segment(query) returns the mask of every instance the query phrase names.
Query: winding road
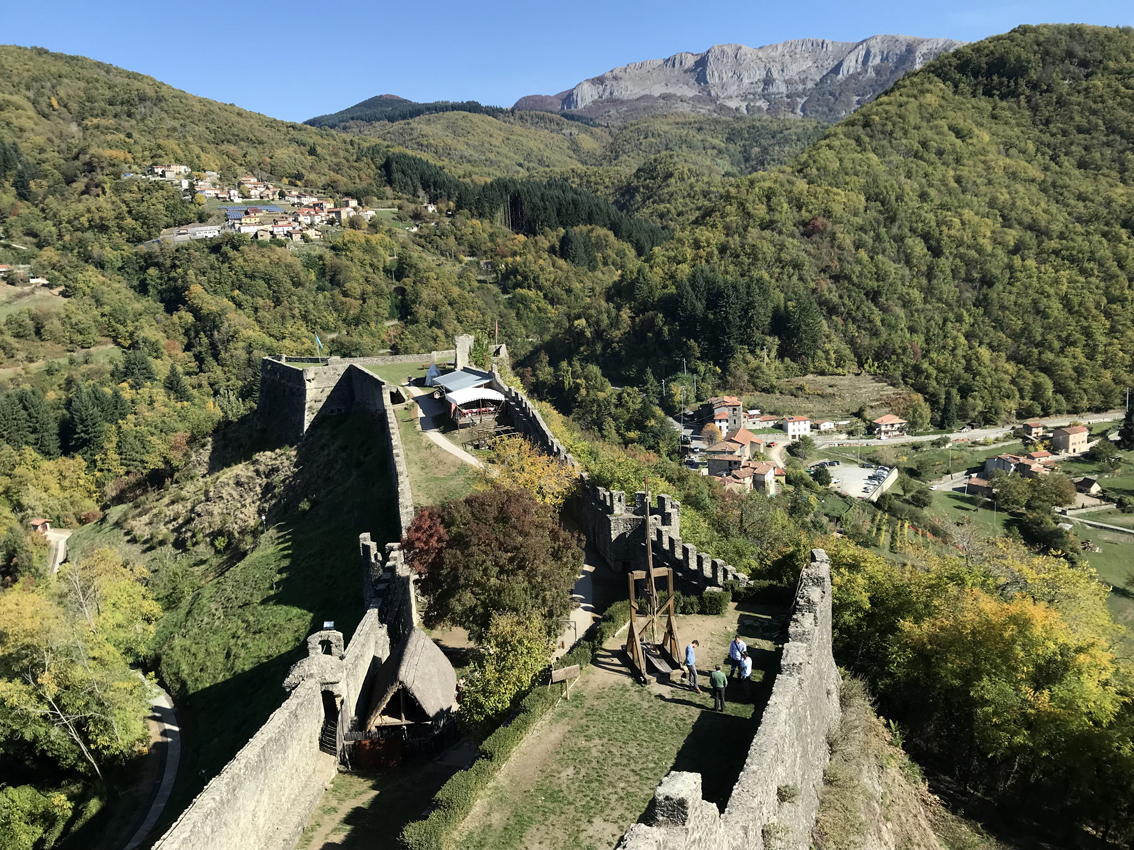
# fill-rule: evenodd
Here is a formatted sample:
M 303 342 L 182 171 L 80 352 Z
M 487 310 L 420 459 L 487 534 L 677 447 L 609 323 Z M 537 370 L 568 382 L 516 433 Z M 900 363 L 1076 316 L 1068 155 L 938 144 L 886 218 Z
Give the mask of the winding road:
M 159 741 L 154 745 L 162 747 L 162 774 L 145 818 L 123 850 L 135 850 L 145 843 L 162 815 L 172 792 L 176 778 L 181 755 L 181 735 L 175 708 L 168 693 L 159 686 L 154 685 L 158 692 L 151 700 L 153 711 L 152 720 L 158 728 Z

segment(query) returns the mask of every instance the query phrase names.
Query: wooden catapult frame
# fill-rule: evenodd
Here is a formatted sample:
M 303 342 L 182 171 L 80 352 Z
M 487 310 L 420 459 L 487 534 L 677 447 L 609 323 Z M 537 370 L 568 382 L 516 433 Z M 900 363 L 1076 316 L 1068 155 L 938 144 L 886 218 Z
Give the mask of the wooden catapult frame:
M 649 646 L 669 652 L 674 661 L 679 661 L 679 640 L 677 635 L 674 605 L 674 577 L 672 568 L 654 568 L 652 560 L 652 529 L 650 519 L 650 498 L 647 477 L 646 482 L 645 517 L 647 569 L 628 573 L 630 620 L 627 651 L 631 665 L 640 681 L 648 681 L 646 654 L 642 647 L 649 633 Z M 659 605 L 655 579 L 664 576 L 667 581 L 667 599 L 664 605 Z M 646 588 L 643 600 L 645 607 L 640 610 L 636 590 L 636 580 L 646 580 Z M 651 657 L 651 661 L 664 672 L 672 672 L 661 658 Z M 658 640 L 658 632 L 663 623 L 661 643 Z

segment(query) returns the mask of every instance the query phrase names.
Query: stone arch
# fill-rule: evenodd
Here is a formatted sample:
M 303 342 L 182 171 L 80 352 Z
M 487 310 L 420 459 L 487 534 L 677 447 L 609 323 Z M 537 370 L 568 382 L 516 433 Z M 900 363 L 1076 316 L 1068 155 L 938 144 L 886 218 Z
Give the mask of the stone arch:
M 344 639 L 342 633 L 335 630 L 321 630 L 310 635 L 307 639 L 308 656 L 326 654 L 322 646 L 325 641 L 330 644 L 330 655 L 340 659 L 344 657 L 345 651 Z

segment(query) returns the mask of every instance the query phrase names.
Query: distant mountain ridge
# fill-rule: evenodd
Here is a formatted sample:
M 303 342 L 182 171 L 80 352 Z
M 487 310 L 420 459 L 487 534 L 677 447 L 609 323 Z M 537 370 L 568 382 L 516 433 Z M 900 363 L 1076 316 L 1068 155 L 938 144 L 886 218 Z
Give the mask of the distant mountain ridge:
M 921 38 L 897 35 L 876 35 L 858 42 L 839 42 L 822 39 L 801 39 L 755 48 L 737 44 L 716 45 L 701 53 L 680 53 L 664 59 L 632 63 L 583 81 L 558 95 L 531 95 L 518 99 L 513 109 L 572 113 L 597 119 L 624 120 L 664 112 L 795 114 L 835 121 L 853 111 L 901 78 L 939 56 L 962 46 L 963 42 L 941 38 Z

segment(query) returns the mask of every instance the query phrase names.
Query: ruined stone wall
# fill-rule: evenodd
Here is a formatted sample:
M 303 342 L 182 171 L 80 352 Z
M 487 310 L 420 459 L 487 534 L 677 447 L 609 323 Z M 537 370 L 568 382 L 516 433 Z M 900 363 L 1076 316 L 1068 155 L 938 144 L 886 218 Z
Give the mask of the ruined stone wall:
M 827 736 L 839 719 L 839 675 L 832 655 L 831 587 L 829 559 L 823 550 L 812 550 L 812 560 L 801 577 L 780 670 L 744 766 L 723 814 L 701 798 L 701 776 L 693 773 L 671 771 L 655 792 L 652 824 L 633 825 L 620 844 L 620 850 L 792 850 L 807 850 L 818 809 L 819 793 L 830 754 Z
M 261 384 L 258 413 L 264 426 L 279 439 L 291 443 L 299 442 L 319 415 L 336 415 L 362 409 L 378 414 L 383 424 L 390 474 L 393 481 L 400 532 L 403 537 L 413 518 L 413 499 L 398 424 L 390 395 L 390 387 L 380 377 L 359 365 L 386 358 L 330 358 L 312 363 L 277 356 L 263 359 L 261 365 Z
M 263 850 L 292 850 L 311 812 L 336 772 L 336 758 L 319 751 L 318 741 L 324 718 L 319 683 L 310 679 L 300 685 L 223 770 L 203 790 L 155 846 L 155 850 L 246 850 L 253 847 Z
M 357 720 L 368 708 L 369 688 L 383 660 L 388 657 L 392 646 L 412 629 L 416 614 L 414 583 L 395 542 L 381 549 L 364 533 L 360 538 L 364 598 L 368 608 L 341 657 L 319 656 L 320 664 L 304 674 L 302 661 L 288 675 L 299 682 L 280 708 L 196 798 L 155 846 L 155 850 L 292 850 L 322 794 L 336 773 L 338 759 L 319 750 L 319 739 L 324 722 L 322 690 L 330 690 L 342 701 L 336 737 L 341 747 L 346 732 L 357 728 Z M 333 672 L 332 682 L 325 673 L 329 667 Z

